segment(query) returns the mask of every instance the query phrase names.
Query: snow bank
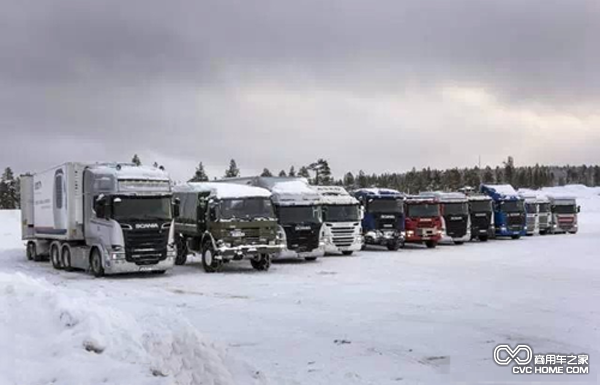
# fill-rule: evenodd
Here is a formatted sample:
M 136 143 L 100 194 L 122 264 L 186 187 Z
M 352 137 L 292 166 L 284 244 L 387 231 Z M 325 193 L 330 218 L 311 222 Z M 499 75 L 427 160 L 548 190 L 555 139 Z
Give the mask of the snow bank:
M 0 384 L 60 384 L 95 385 L 99 384 L 156 385 L 241 384 L 257 383 L 248 368 L 241 379 L 229 370 L 232 365 L 225 351 L 207 342 L 190 324 L 171 314 L 157 314 L 141 318 L 104 306 L 94 304 L 87 293 L 61 287 L 58 294 L 57 288 L 44 280 L 34 279 L 20 273 L 12 274 L 0 273 L 0 349 L 4 358 L 0 361 Z
M 22 248 L 24 243 L 21 240 L 21 230 L 20 226 L 21 218 L 21 210 L 0 210 L 0 249 Z

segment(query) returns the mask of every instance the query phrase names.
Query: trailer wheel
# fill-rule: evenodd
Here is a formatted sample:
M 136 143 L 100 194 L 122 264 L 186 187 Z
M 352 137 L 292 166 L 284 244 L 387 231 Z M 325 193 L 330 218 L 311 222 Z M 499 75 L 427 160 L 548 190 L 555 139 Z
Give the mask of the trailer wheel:
M 353 253 L 353 251 L 349 250 L 347 251 L 342 251 L 342 254 L 345 256 L 351 256 Z
M 177 235 L 177 240 L 176 245 L 177 255 L 175 259 L 175 265 L 183 265 L 186 263 L 187 259 L 188 252 L 187 241 L 183 236 L 179 235 Z
M 271 256 L 268 254 L 262 254 L 255 258 L 254 258 L 250 260 L 252 267 L 256 270 L 261 271 L 265 271 L 269 270 L 271 263 Z
M 58 270 L 62 269 L 62 266 L 60 258 L 60 253 L 59 248 L 57 244 L 53 244 L 51 245 L 50 254 L 50 259 L 53 266 L 56 270 Z
M 71 250 L 69 245 L 65 244 L 62 249 L 61 258 L 61 263 L 63 267 L 66 271 L 72 271 L 71 262 Z
M 204 245 L 202 255 L 202 262 L 204 269 L 207 273 L 211 273 L 218 272 L 222 268 L 223 262 L 221 259 L 215 259 L 216 253 L 211 242 L 206 242 Z
M 437 242 L 433 241 L 426 241 L 425 243 L 426 247 L 432 249 L 437 247 Z
M 103 277 L 105 273 L 103 268 L 101 255 L 98 249 L 94 248 L 91 253 L 90 258 L 90 269 L 92 273 L 95 277 Z

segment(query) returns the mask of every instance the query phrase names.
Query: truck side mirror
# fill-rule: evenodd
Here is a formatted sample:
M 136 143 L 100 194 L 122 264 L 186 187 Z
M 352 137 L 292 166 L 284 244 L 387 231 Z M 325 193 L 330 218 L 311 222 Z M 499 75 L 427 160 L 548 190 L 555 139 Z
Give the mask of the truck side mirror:
M 180 214 L 180 200 L 179 198 L 175 198 L 173 201 L 173 217 L 175 218 L 179 218 Z
M 96 212 L 96 216 L 99 218 L 106 218 L 106 200 L 104 196 L 99 196 L 96 200 L 94 204 L 94 211 Z
M 577 206 L 577 213 L 580 213 L 581 209 L 581 207 L 579 206 Z

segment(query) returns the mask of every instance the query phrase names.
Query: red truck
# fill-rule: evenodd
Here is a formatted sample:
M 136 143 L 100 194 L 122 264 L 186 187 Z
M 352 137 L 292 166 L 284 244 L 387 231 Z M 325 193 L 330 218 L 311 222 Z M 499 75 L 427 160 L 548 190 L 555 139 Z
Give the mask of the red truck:
M 435 198 L 413 197 L 408 197 L 405 201 L 405 243 L 417 243 L 424 244 L 429 248 L 435 248 L 442 237 L 442 219 L 440 205 L 439 201 Z

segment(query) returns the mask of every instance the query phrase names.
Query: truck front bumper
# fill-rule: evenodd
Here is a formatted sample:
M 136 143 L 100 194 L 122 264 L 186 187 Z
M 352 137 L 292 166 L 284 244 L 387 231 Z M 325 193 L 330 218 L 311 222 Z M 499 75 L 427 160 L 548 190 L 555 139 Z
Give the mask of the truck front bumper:
M 170 255 L 164 260 L 152 265 L 138 265 L 132 262 L 128 262 L 124 259 L 112 260 L 108 260 L 104 261 L 104 266 L 105 274 L 109 275 L 116 274 L 132 273 L 141 272 L 164 271 L 172 269 L 174 265 L 175 255 Z
M 272 255 L 278 253 L 282 250 L 284 246 L 280 245 L 241 245 L 243 246 L 229 247 L 222 246 L 217 248 L 218 254 L 222 259 L 236 259 L 253 258 L 261 254 L 268 254 Z
M 286 248 L 282 249 L 278 254 L 274 255 L 274 259 L 295 259 L 314 258 L 318 258 L 324 256 L 325 250 L 323 246 L 318 248 L 311 251 L 298 252 L 294 250 L 290 250 Z
M 349 251 L 360 251 L 362 248 L 363 243 L 362 238 L 360 238 L 348 246 L 338 246 L 331 242 L 326 241 L 324 247 L 325 253 L 337 253 Z

